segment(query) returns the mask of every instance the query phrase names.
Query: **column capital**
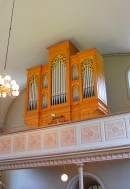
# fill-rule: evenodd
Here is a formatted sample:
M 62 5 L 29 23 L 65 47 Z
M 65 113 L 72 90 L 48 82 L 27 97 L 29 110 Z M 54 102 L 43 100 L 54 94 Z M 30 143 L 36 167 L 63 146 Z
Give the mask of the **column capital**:
M 84 163 L 77 163 L 76 165 L 79 167 L 83 167 L 84 165 Z

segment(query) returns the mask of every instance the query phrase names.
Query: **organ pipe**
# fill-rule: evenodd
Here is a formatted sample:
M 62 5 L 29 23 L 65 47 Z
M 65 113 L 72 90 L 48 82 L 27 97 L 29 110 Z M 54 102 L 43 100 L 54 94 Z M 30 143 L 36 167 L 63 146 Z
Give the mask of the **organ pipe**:
M 67 94 L 66 87 L 66 65 L 63 60 L 66 58 L 62 56 L 61 54 L 59 58 L 56 58 L 57 61 L 53 63 L 52 74 L 52 101 L 51 99 L 52 105 L 54 105 L 64 103 L 66 102 L 66 92 Z
M 93 96 L 94 96 L 94 83 L 93 68 L 93 64 L 91 59 L 87 59 L 83 61 L 81 65 L 82 67 L 82 73 L 83 89 L 83 97 L 86 98 Z
M 31 75 L 29 82 L 29 97 L 28 106 L 28 110 L 33 110 L 37 109 L 37 86 L 38 76 L 36 75 L 32 76 Z

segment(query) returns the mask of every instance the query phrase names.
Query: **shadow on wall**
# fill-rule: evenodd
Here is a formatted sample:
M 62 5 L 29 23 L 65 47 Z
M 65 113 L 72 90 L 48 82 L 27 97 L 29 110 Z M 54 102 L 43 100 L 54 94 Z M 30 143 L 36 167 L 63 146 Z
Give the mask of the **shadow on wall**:
M 26 93 L 26 89 L 24 89 L 17 98 L 14 99 L 7 113 L 5 123 L 5 127 L 4 132 L 10 132 L 17 131 L 21 130 L 28 129 L 28 126 L 24 124 L 24 111 L 25 105 Z

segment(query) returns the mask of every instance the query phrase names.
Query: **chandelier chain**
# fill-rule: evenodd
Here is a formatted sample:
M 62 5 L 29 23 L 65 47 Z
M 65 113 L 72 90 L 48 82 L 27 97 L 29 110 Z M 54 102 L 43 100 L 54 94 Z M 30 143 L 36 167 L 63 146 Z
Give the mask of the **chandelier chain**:
M 12 27 L 12 23 L 14 12 L 14 8 L 15 0 L 13 0 L 13 4 L 12 8 L 11 17 L 9 29 L 8 40 L 7 45 L 6 56 L 5 61 L 4 70 L 6 70 L 7 61 L 8 55 L 9 46 L 10 42 L 10 36 Z
M 19 86 L 16 82 L 15 80 L 11 80 L 11 78 L 8 74 L 7 76 L 6 70 L 8 57 L 9 46 L 10 44 L 10 38 L 11 34 L 12 26 L 14 11 L 15 0 L 12 0 L 13 6 L 12 4 L 11 15 L 9 27 L 8 37 L 7 44 L 6 52 L 5 61 L 3 75 L 4 76 L 0 75 L 0 98 L 4 98 L 8 95 L 12 97 L 15 97 L 19 95 Z

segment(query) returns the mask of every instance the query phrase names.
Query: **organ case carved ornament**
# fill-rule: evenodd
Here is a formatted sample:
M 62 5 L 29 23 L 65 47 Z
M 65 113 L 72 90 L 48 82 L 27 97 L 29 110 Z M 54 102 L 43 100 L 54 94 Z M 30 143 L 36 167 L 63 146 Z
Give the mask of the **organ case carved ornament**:
M 103 115 L 108 113 L 108 109 L 106 96 L 104 95 L 106 91 L 105 86 L 104 70 L 103 65 L 103 60 L 101 56 L 98 51 L 94 48 L 87 50 L 79 52 L 79 50 L 75 47 L 73 43 L 69 41 L 65 41 L 48 48 L 49 54 L 49 60 L 48 64 L 44 65 L 37 66 L 33 68 L 28 69 L 27 89 L 26 98 L 25 114 L 24 115 L 25 123 L 30 126 L 30 128 L 45 126 L 62 122 L 77 120 Z M 36 85 L 31 84 L 33 80 L 31 76 L 36 74 L 38 79 L 34 78 Z M 37 89 L 37 96 L 32 100 L 34 93 L 35 89 Z M 35 99 L 36 101 L 36 107 L 35 104 Z
M 66 57 L 64 55 L 60 54 L 58 54 L 52 61 L 52 69 L 55 69 L 56 66 L 59 61 L 64 65 L 66 65 Z
M 81 64 L 82 70 L 82 77 L 85 73 L 86 67 L 89 67 L 92 73 L 93 73 L 93 63 L 92 59 L 87 59 L 83 60 Z
M 29 88 L 31 88 L 33 83 L 36 85 L 37 88 L 38 82 L 38 76 L 36 75 L 32 75 L 29 79 Z

